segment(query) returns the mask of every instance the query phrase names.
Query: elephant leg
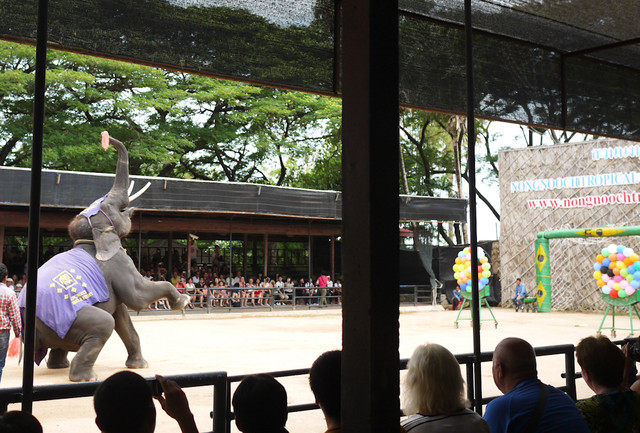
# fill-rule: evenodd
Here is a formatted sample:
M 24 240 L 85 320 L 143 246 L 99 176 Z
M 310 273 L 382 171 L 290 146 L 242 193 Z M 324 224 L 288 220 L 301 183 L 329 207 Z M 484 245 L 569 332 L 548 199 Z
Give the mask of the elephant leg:
M 114 314 L 115 322 L 115 330 L 125 345 L 128 353 L 128 357 L 125 365 L 129 368 L 147 368 L 149 363 L 142 357 L 140 340 L 131 320 L 128 310 L 124 304 L 119 304 Z
M 185 294 L 180 294 L 178 291 L 177 297 L 172 298 L 168 298 L 169 302 L 169 305 L 172 310 L 181 310 L 187 306 L 190 302 L 190 298 L 189 296 Z
M 77 312 L 77 317 L 72 326 L 65 337 L 65 340 L 70 340 L 80 345 L 77 352 L 70 365 L 69 379 L 74 382 L 83 381 L 93 381 L 98 379 L 93 367 L 98 356 L 114 329 L 115 325 L 115 321 L 112 315 L 102 309 L 92 306 L 86 306 Z
M 120 252 L 109 261 L 99 263 L 107 281 L 113 288 L 117 297 L 128 307 L 137 311 L 144 309 L 150 304 L 162 298 L 166 298 L 172 310 L 182 310 L 189 302 L 189 296 L 179 293 L 177 289 L 170 282 L 164 281 L 151 281 L 147 280 L 139 273 L 132 260 L 124 252 Z
M 47 359 L 47 367 L 50 369 L 57 369 L 68 368 L 70 364 L 67 358 L 68 352 L 67 350 L 58 348 L 54 349 L 51 349 L 48 354 Z

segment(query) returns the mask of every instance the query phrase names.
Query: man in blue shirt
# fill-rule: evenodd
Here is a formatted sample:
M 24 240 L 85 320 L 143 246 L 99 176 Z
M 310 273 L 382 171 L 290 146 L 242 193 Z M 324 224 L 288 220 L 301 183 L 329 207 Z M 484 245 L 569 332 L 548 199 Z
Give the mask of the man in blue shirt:
M 526 298 L 527 292 L 525 284 L 521 282 L 519 277 L 516 281 L 515 294 L 512 300 L 515 306 L 516 313 L 519 309 L 524 310 L 523 302 L 522 299 Z
M 561 391 L 549 385 L 542 384 L 537 378 L 536 356 L 533 348 L 527 341 L 517 338 L 506 338 L 497 345 L 494 352 L 492 371 L 495 384 L 504 395 L 490 402 L 486 408 L 484 419 L 489 423 L 491 433 L 526 432 L 548 433 L 552 432 L 565 433 L 590 433 L 589 427 L 570 397 Z
M 453 292 L 452 301 L 452 308 L 453 310 L 457 310 L 459 305 L 462 303 L 462 295 L 459 284 L 458 284 Z

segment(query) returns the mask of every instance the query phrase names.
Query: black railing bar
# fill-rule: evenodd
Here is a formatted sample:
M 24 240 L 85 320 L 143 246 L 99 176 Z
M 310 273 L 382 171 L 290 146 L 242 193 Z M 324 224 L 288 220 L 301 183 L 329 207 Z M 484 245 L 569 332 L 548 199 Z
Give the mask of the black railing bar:
M 276 378 L 279 377 L 287 377 L 291 376 L 308 375 L 310 368 L 301 368 L 303 369 L 286 370 L 270 372 L 266 372 L 262 374 L 267 374 L 272 376 Z M 231 383 L 234 382 L 239 382 L 251 374 L 243 374 L 245 375 L 228 376 L 227 381 Z
M 567 345 L 547 346 L 534 348 L 536 356 L 544 356 L 561 355 L 574 352 L 574 346 L 570 344 L 565 344 Z M 473 363 L 474 359 L 474 355 L 471 353 L 466 353 L 464 354 L 458 354 L 454 355 L 459 364 L 463 365 Z M 488 362 L 492 360 L 493 352 L 481 352 L 480 356 L 481 362 Z M 405 369 L 409 360 L 408 358 L 400 360 L 400 368 Z
M 314 410 L 318 410 L 321 408 L 317 404 L 313 403 L 307 403 L 301 404 L 291 405 L 287 406 L 287 413 L 293 413 Z M 230 421 L 233 421 L 235 418 L 235 412 L 229 412 L 228 415 Z
M 92 382 L 33 386 L 34 401 L 56 400 L 83 397 L 91 397 L 102 381 L 94 381 Z M 226 380 L 226 372 L 213 372 L 209 373 L 188 374 L 165 376 L 166 379 L 170 379 L 175 381 L 183 388 L 224 384 Z M 18 403 L 22 401 L 23 392 L 21 387 L 0 389 L 0 402 L 13 403 Z M 155 377 L 148 377 L 144 379 L 149 382 L 155 381 Z
M 316 410 L 321 408 L 317 404 L 313 403 L 308 403 L 306 404 L 302 404 L 292 405 L 288 406 L 287 411 L 290 413 L 306 411 L 311 410 Z

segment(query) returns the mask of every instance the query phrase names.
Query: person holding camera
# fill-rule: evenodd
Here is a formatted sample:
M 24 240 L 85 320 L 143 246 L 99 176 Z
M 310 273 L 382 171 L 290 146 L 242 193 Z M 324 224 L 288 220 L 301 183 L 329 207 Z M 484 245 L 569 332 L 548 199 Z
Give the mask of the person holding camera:
M 576 357 L 582 371 L 582 376 L 586 383 L 597 395 L 577 403 L 578 408 L 590 427 L 592 433 L 618 433 L 635 432 L 640 430 L 640 395 L 627 387 L 623 380 L 623 374 L 625 367 L 625 355 L 621 349 L 604 336 L 595 337 L 591 336 L 580 341 L 576 348 Z
M 148 382 L 141 376 L 136 373 L 128 371 L 122 371 L 112 375 L 99 385 L 94 395 L 94 407 L 96 414 L 95 422 L 102 433 L 153 433 L 156 425 L 156 412 L 153 398 L 157 399 L 165 412 L 177 421 L 182 433 L 199 433 L 185 394 L 176 382 L 157 375 L 155 384 L 161 388 L 153 392 L 152 387 L 153 382 Z

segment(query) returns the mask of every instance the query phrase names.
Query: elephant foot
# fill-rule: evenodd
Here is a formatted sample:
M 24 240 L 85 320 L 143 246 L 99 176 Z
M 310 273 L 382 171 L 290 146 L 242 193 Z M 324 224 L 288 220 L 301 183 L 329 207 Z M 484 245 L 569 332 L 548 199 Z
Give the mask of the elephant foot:
M 47 359 L 47 367 L 50 369 L 61 369 L 68 368 L 70 364 L 67 358 L 68 352 L 64 350 L 58 349 L 50 349 Z
M 69 380 L 73 382 L 96 381 L 98 377 L 93 368 L 71 368 L 69 375 Z
M 125 364 L 127 368 L 135 369 L 144 368 L 148 368 L 148 364 L 146 360 L 140 356 L 129 356 Z
M 184 294 L 180 294 L 177 299 L 173 301 L 169 301 L 170 306 L 172 310 L 181 310 L 186 307 L 189 303 L 190 302 L 190 298 L 189 296 Z

